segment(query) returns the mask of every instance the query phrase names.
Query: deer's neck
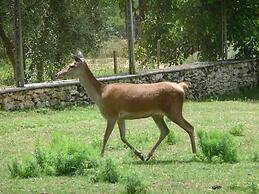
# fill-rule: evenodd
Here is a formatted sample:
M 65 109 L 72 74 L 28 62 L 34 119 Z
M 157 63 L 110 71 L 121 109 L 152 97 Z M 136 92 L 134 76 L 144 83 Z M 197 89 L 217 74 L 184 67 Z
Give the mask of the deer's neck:
M 83 68 L 81 76 L 79 78 L 80 83 L 84 88 L 85 89 L 87 94 L 90 98 L 93 101 L 98 105 L 100 104 L 100 100 L 103 84 L 96 79 L 92 73 L 86 63 Z

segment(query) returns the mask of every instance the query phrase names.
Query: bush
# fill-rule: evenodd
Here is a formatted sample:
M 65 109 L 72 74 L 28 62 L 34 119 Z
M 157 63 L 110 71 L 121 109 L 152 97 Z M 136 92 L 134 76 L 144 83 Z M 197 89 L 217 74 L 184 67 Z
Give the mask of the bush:
M 44 169 L 46 161 L 46 153 L 40 148 L 40 144 L 38 138 L 35 146 L 35 151 L 34 155 L 35 153 L 35 157 L 37 161 L 37 162 L 42 169 Z
M 257 193 L 258 189 L 258 185 L 257 187 L 258 184 L 255 182 L 249 182 L 247 187 L 250 192 L 253 193 Z
M 255 162 L 259 162 L 259 152 L 254 152 L 252 155 L 252 161 Z
M 144 193 L 146 192 L 146 189 L 140 178 L 135 174 L 131 174 L 133 175 L 128 175 L 126 178 L 126 185 L 125 183 L 126 192 L 127 194 L 131 194 Z
M 166 142 L 168 145 L 172 145 L 176 144 L 177 140 L 178 140 L 176 134 L 175 133 L 171 131 L 167 136 Z
M 21 162 L 14 158 L 8 165 L 9 170 L 12 178 L 18 177 L 25 178 L 32 177 L 36 177 L 42 175 L 61 176 L 82 175 L 87 176 L 90 182 L 95 183 L 93 182 L 103 181 L 111 183 L 115 183 L 119 181 L 119 175 L 118 170 L 114 162 L 110 159 L 105 160 L 101 162 L 92 150 L 87 149 L 87 147 L 77 142 L 73 139 L 64 136 L 54 135 L 50 144 L 50 146 L 45 149 L 42 148 L 38 139 L 35 145 L 35 149 L 33 155 L 30 155 Z
M 21 173 L 21 166 L 16 158 L 12 159 L 12 161 L 8 164 L 8 168 L 11 174 L 12 179 L 13 178 L 18 177 Z
M 21 163 L 16 159 L 13 159 L 11 163 L 12 164 L 8 164 L 8 168 L 13 178 L 17 177 L 26 178 L 32 177 L 36 177 L 40 175 L 40 167 L 35 159 L 36 158 L 28 157 L 23 161 L 25 162 Z
M 203 159 L 209 162 L 217 161 L 230 162 L 237 162 L 237 151 L 236 146 L 232 138 L 229 134 L 222 132 L 216 131 L 206 132 L 202 131 L 198 131 L 199 145 L 201 149 L 202 153 Z
M 245 124 L 243 123 L 239 123 L 239 124 L 231 128 L 229 132 L 231 135 L 238 136 L 243 136 Z
M 84 173 L 84 169 L 89 167 L 91 167 L 85 164 L 91 163 L 91 155 L 87 149 L 84 145 L 79 143 L 72 139 L 62 136 L 53 136 L 50 148 L 45 151 L 45 153 L 41 150 L 36 147 L 35 151 L 35 155 L 40 166 L 42 167 L 46 174 L 51 174 L 51 170 L 56 176 L 69 175 L 80 174 Z
M 102 144 L 102 140 L 101 139 L 97 137 L 93 137 L 91 141 L 91 146 L 94 148 L 100 148 Z
M 27 157 L 29 158 L 26 158 L 23 166 L 21 169 L 22 169 L 20 177 L 28 178 L 31 177 L 36 177 L 40 175 L 40 167 L 35 159 L 36 158 L 31 157 Z
M 106 182 L 113 183 L 114 183 L 118 182 L 119 178 L 119 174 L 115 164 L 111 159 L 106 159 L 104 163 L 101 170 L 100 175 L 102 180 Z
M 75 140 L 60 136 L 54 135 L 50 147 L 46 149 L 42 149 L 38 140 L 36 143 L 35 150 L 33 155 L 28 157 L 22 162 L 18 162 L 18 159 L 13 159 L 8 165 L 8 167 L 12 177 L 22 177 L 26 178 L 39 176 L 40 174 L 61 176 L 66 175 L 84 174 L 89 169 L 95 168 L 99 165 L 97 161 L 87 149 L 84 145 L 77 142 Z

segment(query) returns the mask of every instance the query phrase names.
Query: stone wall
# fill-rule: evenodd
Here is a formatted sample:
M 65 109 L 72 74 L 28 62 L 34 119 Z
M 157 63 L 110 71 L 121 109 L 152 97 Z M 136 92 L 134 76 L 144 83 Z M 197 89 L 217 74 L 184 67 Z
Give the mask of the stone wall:
M 138 83 L 151 83 L 165 81 L 179 82 L 184 81 L 188 83 L 191 91 L 187 94 L 187 98 L 192 99 L 198 99 L 205 96 L 217 95 L 237 92 L 242 88 L 252 88 L 259 84 L 259 59 L 252 59 L 254 60 L 236 61 L 210 62 L 199 62 L 188 65 L 175 66 L 175 67 L 144 72 L 135 75 L 115 76 L 103 78 L 99 78 L 100 81 L 107 83 L 123 82 Z M 57 108 L 77 104 L 86 104 L 90 103 L 90 99 L 87 96 L 77 80 L 65 80 L 48 83 L 29 84 L 22 88 L 4 88 L 0 89 L 0 109 L 5 110 L 15 110 L 50 107 Z

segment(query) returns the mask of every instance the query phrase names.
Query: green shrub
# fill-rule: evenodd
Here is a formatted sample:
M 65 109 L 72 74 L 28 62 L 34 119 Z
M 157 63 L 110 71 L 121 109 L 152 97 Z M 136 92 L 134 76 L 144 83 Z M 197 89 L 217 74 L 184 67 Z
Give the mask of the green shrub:
M 248 184 L 247 189 L 252 193 L 257 193 L 258 191 L 258 184 L 255 182 L 248 182 L 250 183 L 246 183 Z
M 133 194 L 142 193 L 146 193 L 146 189 L 145 185 L 144 185 L 139 177 L 139 175 L 138 177 L 135 173 L 131 175 L 128 175 L 126 178 L 126 180 L 125 186 L 126 192 L 128 194 Z
M 176 144 L 177 140 L 178 140 L 176 134 L 175 133 L 171 131 L 167 136 L 166 142 L 168 145 L 172 145 Z
M 21 164 L 17 159 L 13 159 L 9 165 L 8 163 L 8 168 L 11 174 L 11 177 L 15 178 L 16 177 L 27 178 L 32 177 L 36 177 L 40 175 L 40 167 L 35 159 L 36 158 L 31 157 L 27 157 Z
M 34 153 L 33 155 L 28 157 L 22 162 L 20 162 L 16 159 L 12 160 L 8 165 L 8 167 L 12 177 L 32 177 L 39 176 L 40 174 L 61 176 L 66 175 L 84 174 L 87 169 L 97 168 L 98 164 L 97 159 L 94 158 L 92 153 L 82 144 L 79 143 L 72 139 L 62 136 L 54 135 L 51 143 L 49 147 L 45 149 L 41 148 L 39 141 L 36 142 Z
M 20 177 L 28 178 L 31 177 L 36 177 L 40 175 L 40 167 L 36 160 L 32 157 L 29 157 L 25 159 L 23 166 L 21 169 L 22 169 Z
M 117 168 L 115 164 L 111 159 L 106 159 L 108 160 L 105 160 L 102 166 L 102 168 L 100 172 L 101 180 L 106 181 L 104 182 L 115 183 L 119 181 L 119 174 Z
M 231 135 L 238 136 L 243 136 L 244 134 L 243 135 L 244 131 L 245 125 L 244 123 L 239 123 L 239 124 L 231 128 L 229 132 Z
M 72 175 L 77 174 L 75 173 L 79 171 L 81 172 L 84 167 L 84 161 L 87 159 L 85 153 L 81 152 L 68 153 L 64 152 L 58 152 L 55 157 L 53 162 L 55 169 L 56 175 L 60 176 L 67 175 Z
M 12 179 L 13 178 L 18 177 L 21 173 L 21 166 L 16 158 L 15 158 L 9 163 L 8 164 L 8 168 L 11 174 Z
M 63 136 L 53 136 L 53 137 L 50 148 L 47 152 L 47 166 L 52 165 L 55 170 L 55 174 L 59 176 L 66 175 L 82 174 L 84 173 L 84 169 L 89 168 L 91 168 L 92 158 L 91 154 L 85 145 L 80 143 L 76 142 L 76 140 Z
M 37 162 L 42 169 L 44 169 L 46 161 L 46 153 L 40 148 L 40 144 L 38 138 L 36 143 L 34 152 L 36 160 L 37 160 Z
M 99 168 L 91 168 L 93 169 L 88 169 L 87 172 L 86 170 L 84 175 L 88 177 L 88 182 L 92 183 L 96 183 L 96 182 L 100 181 L 101 177 L 100 179 L 100 173 Z
M 259 152 L 254 152 L 252 155 L 252 161 L 255 162 L 259 162 Z
M 102 144 L 102 140 L 98 137 L 93 137 L 91 141 L 91 146 L 94 148 L 100 148 Z
M 95 183 L 93 182 L 103 181 L 111 183 L 115 183 L 119 181 L 119 175 L 118 170 L 114 162 L 110 159 L 101 162 L 92 150 L 87 149 L 87 147 L 77 142 L 73 139 L 63 136 L 58 135 L 54 135 L 51 142 L 49 147 L 43 149 L 38 140 L 36 142 L 34 151 L 33 155 L 30 155 L 20 162 L 16 159 L 14 159 L 8 164 L 8 168 L 12 177 L 22 177 L 20 178 L 36 177 L 42 175 L 61 176 L 82 175 L 87 176 L 90 182 Z
M 217 161 L 228 162 L 237 162 L 237 149 L 232 137 L 228 134 L 223 132 L 217 131 L 212 131 L 208 132 L 202 131 L 198 131 L 199 145 L 201 149 L 202 153 L 203 159 L 209 162 Z

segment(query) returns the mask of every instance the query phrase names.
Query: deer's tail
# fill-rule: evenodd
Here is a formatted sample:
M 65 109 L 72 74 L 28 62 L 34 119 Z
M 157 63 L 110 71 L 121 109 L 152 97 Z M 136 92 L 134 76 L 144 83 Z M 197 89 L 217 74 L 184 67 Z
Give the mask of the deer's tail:
M 177 84 L 184 90 L 184 92 L 190 91 L 189 90 L 189 88 L 186 82 L 181 82 Z

